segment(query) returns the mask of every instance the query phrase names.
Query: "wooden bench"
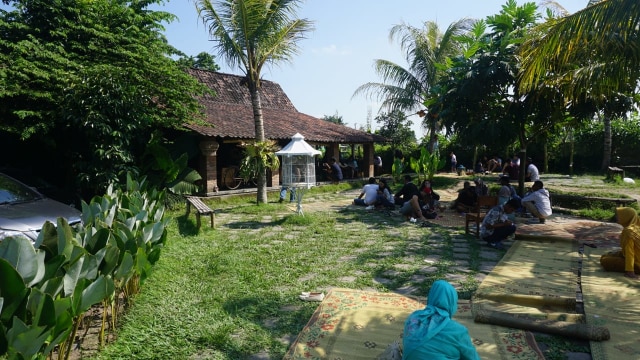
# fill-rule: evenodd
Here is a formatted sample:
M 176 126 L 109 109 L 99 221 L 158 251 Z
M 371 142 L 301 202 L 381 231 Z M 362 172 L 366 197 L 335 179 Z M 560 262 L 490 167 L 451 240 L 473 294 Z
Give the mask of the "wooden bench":
M 608 179 L 612 179 L 616 176 L 620 176 L 622 180 L 625 176 L 625 172 L 623 169 L 616 167 L 608 167 L 608 171 L 607 176 Z
M 188 216 L 190 212 L 192 205 L 195 210 L 197 225 L 198 230 L 201 226 L 201 222 L 200 215 L 209 215 L 211 220 L 211 227 L 215 229 L 215 211 L 208 207 L 199 197 L 193 196 L 186 196 L 187 204 L 186 215 Z

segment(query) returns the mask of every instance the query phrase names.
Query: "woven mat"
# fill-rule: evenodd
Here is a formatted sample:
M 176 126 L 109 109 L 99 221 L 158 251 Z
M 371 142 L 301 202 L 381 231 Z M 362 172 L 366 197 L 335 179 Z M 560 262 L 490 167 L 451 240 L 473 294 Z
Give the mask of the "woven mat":
M 561 240 L 583 243 L 587 242 L 599 247 L 604 247 L 611 248 L 619 245 L 619 237 L 622 227 L 615 223 L 596 221 L 569 217 L 553 216 L 544 224 L 518 224 L 515 238 L 519 240 Z
M 424 300 L 393 293 L 383 293 L 346 289 L 333 289 L 322 302 L 290 348 L 284 359 L 374 359 L 385 350 L 387 346 L 401 336 L 405 319 L 415 310 L 424 308 Z M 461 300 L 454 319 L 466 326 L 482 359 L 500 359 L 504 360 L 523 359 L 543 359 L 531 335 L 523 331 L 502 327 L 474 323 L 469 301 Z
M 446 227 L 464 228 L 465 224 L 465 214 L 457 213 L 455 210 L 447 209 L 444 211 L 438 212 L 437 218 L 428 220 L 430 223 Z
M 597 342 L 591 342 L 591 352 L 593 360 L 609 359 L 613 360 L 622 359 L 640 359 L 640 281 L 626 278 L 622 273 L 606 272 L 601 267 L 599 262 L 600 256 L 610 249 L 589 249 L 584 250 L 582 281 L 582 285 L 584 297 L 585 312 L 587 316 L 587 323 L 609 328 L 611 339 L 607 341 Z

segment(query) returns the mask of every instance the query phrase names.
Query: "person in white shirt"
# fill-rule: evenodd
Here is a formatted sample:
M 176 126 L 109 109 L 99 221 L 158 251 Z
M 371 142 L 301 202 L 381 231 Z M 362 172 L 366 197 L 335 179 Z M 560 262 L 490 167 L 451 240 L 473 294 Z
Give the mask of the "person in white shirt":
M 546 218 L 552 214 L 552 210 L 551 205 L 549 191 L 543 187 L 542 181 L 536 180 L 533 185 L 530 192 L 522 198 L 521 203 L 523 207 L 535 217 L 538 219 L 539 223 L 544 224 Z
M 356 205 L 367 206 L 371 209 L 373 209 L 378 199 L 378 193 L 379 185 L 374 177 L 369 177 L 369 183 L 364 186 L 358 198 L 354 199 L 353 203 Z
M 540 180 L 538 168 L 534 165 L 531 158 L 528 158 L 527 161 L 528 165 L 526 171 L 526 180 L 534 182 Z

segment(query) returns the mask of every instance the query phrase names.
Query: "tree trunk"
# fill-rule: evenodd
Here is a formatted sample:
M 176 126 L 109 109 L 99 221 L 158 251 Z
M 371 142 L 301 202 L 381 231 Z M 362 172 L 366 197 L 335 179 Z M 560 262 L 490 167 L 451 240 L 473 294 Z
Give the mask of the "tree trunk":
M 573 177 L 574 173 L 574 159 L 575 143 L 574 130 L 570 128 L 570 149 L 569 166 L 570 176 Z
M 611 157 L 612 139 L 611 122 L 611 118 L 607 113 L 603 114 L 604 136 L 604 147 L 602 164 L 601 169 L 602 171 L 606 171 L 611 164 Z
M 263 117 L 261 105 L 260 95 L 256 86 L 253 84 L 249 86 L 254 117 L 255 129 L 255 139 L 258 143 L 265 140 Z M 266 175 L 266 168 L 263 167 L 261 171 L 258 172 L 257 177 L 257 195 L 256 200 L 257 204 L 267 203 L 267 191 L 266 186 L 267 182 Z

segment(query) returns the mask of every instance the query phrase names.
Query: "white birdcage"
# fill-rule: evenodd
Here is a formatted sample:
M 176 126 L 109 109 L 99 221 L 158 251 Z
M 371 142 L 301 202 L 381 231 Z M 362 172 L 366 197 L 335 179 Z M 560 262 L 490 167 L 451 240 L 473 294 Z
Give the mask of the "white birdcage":
M 301 202 L 304 191 L 308 189 L 316 184 L 315 163 L 314 156 L 322 154 L 304 141 L 304 136 L 298 133 L 292 136 L 292 141 L 275 154 L 281 157 L 282 181 L 282 185 L 291 189 L 291 191 L 295 191 L 297 203 L 297 210 L 299 214 L 302 214 Z

